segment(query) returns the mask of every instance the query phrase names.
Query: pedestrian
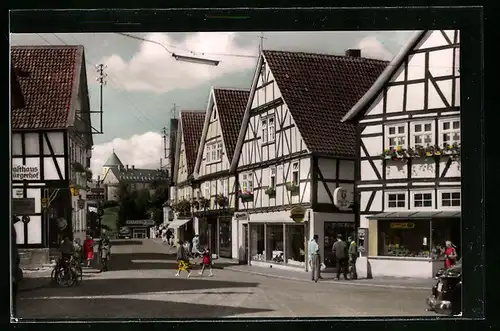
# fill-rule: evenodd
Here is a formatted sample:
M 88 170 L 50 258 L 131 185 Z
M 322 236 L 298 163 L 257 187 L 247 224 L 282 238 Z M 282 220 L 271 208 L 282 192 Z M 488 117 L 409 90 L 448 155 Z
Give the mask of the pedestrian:
M 61 263 L 65 271 L 67 267 L 70 260 L 74 253 L 74 245 L 72 241 L 70 240 L 68 236 L 65 236 L 63 241 L 60 246 L 61 259 Z
M 358 255 L 358 250 L 356 242 L 354 241 L 352 236 L 349 236 L 348 239 L 349 246 L 348 250 L 349 256 L 349 265 L 350 269 L 351 279 L 357 279 L 357 274 L 356 263 Z
M 202 263 L 202 268 L 200 272 L 199 271 L 200 276 L 204 276 L 203 275 L 204 270 L 208 267 L 210 272 L 209 277 L 213 277 L 212 264 L 211 253 L 207 245 L 204 249 L 202 253 L 203 254 Z
M 87 263 L 87 267 L 90 267 L 92 261 L 94 257 L 94 241 L 91 236 L 90 234 L 87 234 L 85 241 L 84 239 L 83 247 L 83 251 L 84 259 L 85 259 Z
M 18 287 L 22 276 L 22 272 L 20 268 L 20 259 L 18 251 L 17 242 L 17 236 L 14 224 L 11 224 L 11 264 L 12 286 L 12 309 L 11 313 L 12 317 L 17 317 L 17 307 Z
M 347 274 L 348 252 L 348 248 L 346 243 L 342 239 L 342 235 L 338 233 L 337 237 L 337 241 L 333 244 L 332 248 L 332 252 L 336 259 L 336 264 L 337 272 L 335 280 L 339 280 L 341 271 L 346 281 L 348 279 Z
M 184 242 L 184 246 L 186 250 L 187 255 L 191 255 L 191 245 L 189 241 L 190 240 L 185 240 Z
M 167 230 L 164 226 L 161 231 L 162 242 L 163 241 L 165 244 L 167 241 Z
M 181 241 L 178 241 L 177 254 L 177 261 L 178 265 L 177 272 L 174 276 L 179 276 L 181 271 L 187 271 L 188 273 L 187 277 L 188 279 L 191 275 L 191 269 L 188 255 L 186 250 L 185 247 Z
M 80 238 L 76 238 L 74 241 L 74 253 L 76 261 L 79 263 L 83 262 L 83 255 L 82 253 L 83 249 Z
M 319 238 L 317 234 L 316 233 L 310 241 L 308 246 L 309 260 L 309 264 L 311 268 L 311 274 L 312 280 L 316 282 L 320 279 L 321 275 L 320 276 L 321 268 L 321 262 L 319 250 L 318 239 Z
M 171 246 L 173 247 L 175 243 L 175 238 L 173 234 L 170 234 L 169 237 L 169 242 L 170 246 Z
M 196 233 L 194 237 L 192 240 L 192 248 L 191 252 L 195 257 L 201 255 L 202 253 L 200 250 L 200 244 L 199 235 L 197 234 Z
M 99 242 L 99 248 L 101 263 L 101 271 L 108 271 L 108 263 L 111 253 L 111 243 L 109 238 L 105 230 L 104 229 L 101 235 L 101 239 Z
M 445 265 L 445 269 L 447 269 L 454 265 L 456 263 L 457 257 L 456 249 L 455 248 L 451 241 L 447 240 L 445 243 L 444 255 L 445 259 L 444 263 Z

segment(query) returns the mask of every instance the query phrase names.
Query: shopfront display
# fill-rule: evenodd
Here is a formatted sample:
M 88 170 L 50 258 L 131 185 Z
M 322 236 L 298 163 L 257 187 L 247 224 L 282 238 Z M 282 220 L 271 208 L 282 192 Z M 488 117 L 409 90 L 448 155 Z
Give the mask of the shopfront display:
M 291 265 L 304 266 L 305 260 L 305 229 L 302 224 L 298 225 L 292 224 L 291 225 L 287 224 L 285 227 L 286 234 L 285 238 L 286 253 L 285 255 L 286 259 L 285 263 Z
M 265 256 L 266 261 L 271 261 L 277 263 L 284 263 L 284 258 L 283 243 L 284 237 L 283 228 L 283 224 L 266 224 L 266 247 L 265 245 L 266 258 Z
M 250 252 L 251 260 L 256 261 L 265 261 L 265 228 L 264 224 L 250 224 Z
M 231 258 L 232 250 L 232 245 L 231 218 L 223 217 L 219 217 L 218 224 L 219 222 L 219 239 L 218 237 L 219 245 L 219 256 L 227 258 Z

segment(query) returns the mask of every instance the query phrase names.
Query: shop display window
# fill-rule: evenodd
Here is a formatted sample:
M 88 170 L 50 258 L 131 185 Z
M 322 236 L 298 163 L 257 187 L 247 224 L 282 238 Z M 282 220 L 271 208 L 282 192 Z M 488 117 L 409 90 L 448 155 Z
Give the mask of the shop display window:
M 432 236 L 431 257 L 434 259 L 443 259 L 444 257 L 445 241 L 450 240 L 454 246 L 455 244 L 456 252 L 460 256 L 461 249 L 461 237 L 460 220 L 459 218 L 449 219 L 433 219 L 431 223 L 432 227 Z
M 283 224 L 266 224 L 266 245 L 265 250 L 266 254 L 266 260 L 271 262 L 280 263 L 284 263 L 283 238 L 284 240 Z
M 379 220 L 378 225 L 379 240 L 378 255 L 381 256 L 408 257 L 430 257 L 430 221 L 420 220 L 415 221 L 403 220 L 394 221 L 390 220 Z
M 250 239 L 251 259 L 255 261 L 265 261 L 265 253 L 264 230 L 264 224 L 250 224 Z
M 219 219 L 219 254 L 222 258 L 223 257 L 231 258 L 232 250 L 232 245 L 231 220 L 229 219 Z
M 324 262 L 327 267 L 333 267 L 336 265 L 336 261 L 335 257 L 332 252 L 332 248 L 333 244 L 336 240 L 338 234 L 342 234 L 343 240 L 347 240 L 348 236 L 353 236 L 355 233 L 355 223 L 339 222 L 325 222 L 324 225 Z
M 286 263 L 292 265 L 298 265 L 303 266 L 305 261 L 305 246 L 304 248 L 305 240 L 305 233 L 303 225 L 286 225 L 285 229 L 286 233 L 286 239 L 285 243 L 286 249 Z

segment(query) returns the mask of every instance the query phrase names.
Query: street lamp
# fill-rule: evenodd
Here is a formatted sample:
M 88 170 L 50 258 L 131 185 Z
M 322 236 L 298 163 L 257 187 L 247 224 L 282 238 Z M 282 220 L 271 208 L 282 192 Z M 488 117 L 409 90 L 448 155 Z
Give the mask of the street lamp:
M 189 63 L 202 64 L 216 66 L 221 62 L 217 60 L 206 59 L 181 55 L 175 54 L 177 53 L 172 53 L 172 57 L 173 57 L 178 61 L 191 62 Z

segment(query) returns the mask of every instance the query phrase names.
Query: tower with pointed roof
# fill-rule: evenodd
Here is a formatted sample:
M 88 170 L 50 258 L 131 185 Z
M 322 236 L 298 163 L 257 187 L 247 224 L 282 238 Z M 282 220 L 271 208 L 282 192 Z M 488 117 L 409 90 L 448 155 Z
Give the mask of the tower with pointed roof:
M 109 170 L 112 168 L 119 169 L 120 167 L 124 167 L 124 165 L 116 154 L 114 150 L 113 151 L 107 160 L 104 164 L 102 168 L 103 172 L 102 174 L 102 178 L 104 178 Z

